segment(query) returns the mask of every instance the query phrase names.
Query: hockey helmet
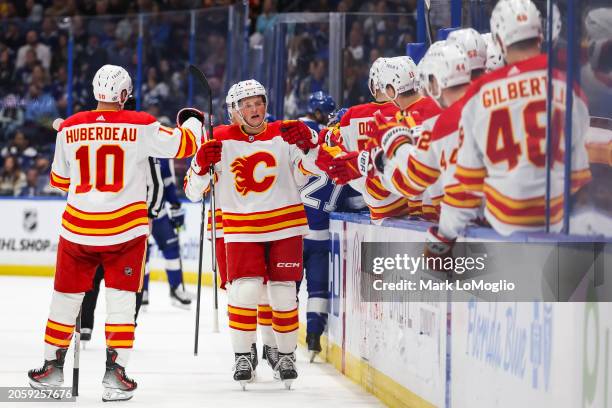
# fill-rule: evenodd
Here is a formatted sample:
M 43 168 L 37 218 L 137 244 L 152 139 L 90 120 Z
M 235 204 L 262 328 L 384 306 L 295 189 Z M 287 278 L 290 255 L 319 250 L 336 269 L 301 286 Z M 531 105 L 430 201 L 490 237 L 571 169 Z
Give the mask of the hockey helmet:
M 399 94 L 416 89 L 418 84 L 417 71 L 416 65 L 410 57 L 406 56 L 387 58 L 384 65 L 380 70 L 379 83 L 379 87 L 390 100 L 395 100 Z M 394 93 L 393 97 L 390 96 L 386 87 L 391 87 Z
M 493 71 L 502 67 L 505 65 L 503 57 L 500 49 L 497 43 L 493 39 L 491 33 L 486 33 L 482 35 L 482 36 L 487 46 L 487 59 L 485 67 L 487 72 Z
M 471 71 L 469 67 L 469 60 L 465 51 L 458 43 L 448 43 L 435 49 L 428 57 L 427 62 L 423 68 L 424 74 L 427 78 L 433 77 L 436 81 L 436 89 L 433 89 L 432 85 L 428 80 L 425 86 L 427 93 L 435 99 L 439 100 L 442 90 L 451 87 L 471 83 Z
M 487 58 L 487 46 L 481 35 L 474 28 L 465 28 L 451 32 L 448 37 L 447 42 L 456 42 L 464 48 L 470 63 L 470 70 L 485 69 L 486 60 Z
M 385 64 L 386 58 L 378 57 L 373 63 L 369 70 L 368 87 L 372 96 L 376 98 L 376 93 L 379 89 L 379 81 L 380 71 L 381 67 Z
M 329 114 L 328 119 L 327 127 L 330 127 L 335 125 L 339 123 L 344 115 L 348 110 L 347 108 L 338 108 Z
M 132 81 L 127 71 L 123 67 L 108 64 L 101 67 L 96 73 L 92 82 L 94 97 L 97 101 L 113 103 L 114 102 L 121 102 L 121 95 L 124 90 L 127 92 L 126 97 L 132 93 Z
M 264 100 L 265 108 L 266 113 L 267 111 L 267 95 L 266 90 L 261 83 L 254 79 L 242 81 L 235 84 L 234 99 L 232 104 L 232 108 L 237 111 L 241 119 L 246 123 L 245 119 L 240 109 L 240 103 L 243 99 L 256 96 L 262 96 Z M 253 127 L 258 127 L 266 120 L 264 115 L 262 119 L 261 123 Z
M 518 42 L 542 36 L 542 25 L 540 13 L 534 4 L 531 0 L 500 0 L 493 9 L 490 20 L 491 32 L 495 41 L 498 41 L 503 54 L 505 55 L 507 47 Z
M 313 92 L 309 97 L 308 104 L 308 108 L 307 112 L 310 114 L 314 114 L 318 110 L 325 116 L 329 115 L 335 108 L 336 105 L 335 102 L 331 96 L 321 91 Z

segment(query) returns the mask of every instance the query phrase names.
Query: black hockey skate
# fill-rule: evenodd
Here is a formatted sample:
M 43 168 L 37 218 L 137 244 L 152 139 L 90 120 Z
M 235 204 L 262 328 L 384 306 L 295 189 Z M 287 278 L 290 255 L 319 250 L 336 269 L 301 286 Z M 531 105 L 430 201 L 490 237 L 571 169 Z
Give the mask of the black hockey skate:
M 258 354 L 257 350 L 256 343 L 252 343 L 250 356 L 251 358 L 253 369 L 255 371 L 258 365 Z
M 273 371 L 274 379 L 280 379 L 279 376 L 278 371 L 276 371 L 276 366 L 278 362 L 278 350 L 276 347 L 272 347 L 267 345 L 263 345 L 262 359 L 268 362 L 268 364 Z
M 142 297 L 142 301 L 141 306 L 148 306 L 149 304 L 149 294 L 148 290 L 143 290 Z
M 61 348 L 56 350 L 56 359 L 52 360 L 45 360 L 44 365 L 38 369 L 33 369 L 28 372 L 29 383 L 32 388 L 43 390 L 48 389 L 52 389 L 57 387 L 61 387 L 64 381 L 63 369 L 67 348 Z
M 307 333 L 306 337 L 306 341 L 308 349 L 310 356 L 310 362 L 312 363 L 317 355 L 322 351 L 320 340 L 321 335 L 316 333 Z
M 191 296 L 183 289 L 179 285 L 179 287 L 170 289 L 170 296 L 172 301 L 172 305 L 181 308 L 186 309 L 190 309 L 191 303 Z
M 252 362 L 251 357 L 251 353 L 235 353 L 235 363 L 233 368 L 234 372 L 233 376 L 234 380 L 239 382 L 243 390 L 247 389 L 246 388 L 246 384 L 253 381 L 254 377 L 254 371 Z
M 106 371 L 102 382 L 104 389 L 102 399 L 104 402 L 115 401 L 122 401 L 131 399 L 135 390 L 137 387 L 137 383 L 133 380 L 127 377 L 125 373 L 125 368 L 116 363 L 117 355 L 117 351 L 111 348 L 107 348 Z
M 294 353 L 279 353 L 279 359 L 276 367 L 276 371 L 278 371 L 280 379 L 284 384 L 286 389 L 290 389 L 292 383 L 298 376 L 297 369 L 295 363 L 295 357 Z

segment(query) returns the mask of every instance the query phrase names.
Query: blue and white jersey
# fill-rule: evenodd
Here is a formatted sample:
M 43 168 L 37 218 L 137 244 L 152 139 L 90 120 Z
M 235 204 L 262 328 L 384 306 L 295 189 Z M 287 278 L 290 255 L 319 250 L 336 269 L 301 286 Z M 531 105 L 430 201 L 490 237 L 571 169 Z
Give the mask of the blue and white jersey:
M 163 183 L 163 195 L 161 208 L 158 217 L 159 218 L 163 217 L 166 214 L 165 203 L 174 204 L 179 203 L 179 199 L 177 195 L 176 177 L 175 176 L 173 160 L 160 158 L 159 160 L 161 175 Z

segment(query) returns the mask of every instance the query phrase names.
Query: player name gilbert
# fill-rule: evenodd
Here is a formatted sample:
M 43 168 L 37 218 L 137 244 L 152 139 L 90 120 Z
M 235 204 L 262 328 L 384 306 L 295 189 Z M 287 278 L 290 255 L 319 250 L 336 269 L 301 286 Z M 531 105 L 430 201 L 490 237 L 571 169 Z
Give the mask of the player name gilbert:
M 119 127 L 98 126 L 94 127 L 86 127 L 75 129 L 66 129 L 66 143 L 72 143 L 86 141 L 110 141 L 133 142 L 137 141 L 137 130 L 133 128 Z
M 404 279 L 396 282 L 388 282 L 378 279 L 373 282 L 373 289 L 377 291 L 468 291 L 486 291 L 495 293 L 502 292 L 510 292 L 515 290 L 516 284 L 505 280 L 501 280 L 494 282 L 487 282 L 475 279 L 451 282 L 447 280 L 443 281 L 424 280 L 412 281 Z

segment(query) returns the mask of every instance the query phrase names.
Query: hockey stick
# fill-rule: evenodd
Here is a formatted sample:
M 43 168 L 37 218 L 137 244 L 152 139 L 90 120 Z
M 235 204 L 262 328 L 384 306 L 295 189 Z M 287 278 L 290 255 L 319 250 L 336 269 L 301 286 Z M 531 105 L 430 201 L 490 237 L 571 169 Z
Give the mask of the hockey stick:
M 426 34 L 428 39 L 429 45 L 430 47 L 433 43 L 433 34 L 430 19 L 431 0 L 424 0 L 425 12 L 425 16 Z
M 82 306 L 77 317 L 76 322 L 74 337 L 75 341 L 74 346 L 74 356 L 72 390 L 72 396 L 78 396 L 79 382 L 79 370 L 80 348 L 80 342 L 81 322 Z
M 212 231 L 211 250 L 213 279 L 214 301 L 213 326 L 213 332 L 218 332 L 218 301 L 215 245 L 216 239 L 215 198 L 214 165 L 211 165 L 209 172 L 211 178 L 210 185 L 211 215 L 211 233 Z M 198 349 L 199 321 L 201 290 L 203 247 L 206 214 L 205 205 L 205 200 L 202 200 L 202 208 L 199 250 L 198 281 L 196 309 L 196 314 L 194 354 L 197 356 Z M 207 133 L 210 140 L 214 139 L 212 125 L 212 91 L 208 81 L 204 74 L 194 65 L 189 65 L 189 73 L 202 85 L 208 97 L 208 120 L 206 124 Z

